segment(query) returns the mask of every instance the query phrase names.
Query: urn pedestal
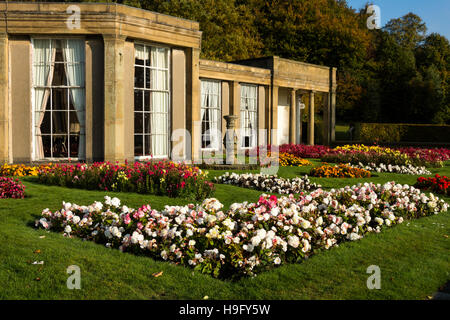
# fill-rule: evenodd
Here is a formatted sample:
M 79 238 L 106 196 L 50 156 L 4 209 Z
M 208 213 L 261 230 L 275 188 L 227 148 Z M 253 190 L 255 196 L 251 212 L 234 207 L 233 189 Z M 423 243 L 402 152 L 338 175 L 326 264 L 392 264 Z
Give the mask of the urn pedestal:
M 235 115 L 225 115 L 224 118 L 226 122 L 226 132 L 223 140 L 223 144 L 225 148 L 226 152 L 226 164 L 237 164 L 237 149 L 238 137 L 235 130 L 236 125 L 236 121 L 239 117 Z

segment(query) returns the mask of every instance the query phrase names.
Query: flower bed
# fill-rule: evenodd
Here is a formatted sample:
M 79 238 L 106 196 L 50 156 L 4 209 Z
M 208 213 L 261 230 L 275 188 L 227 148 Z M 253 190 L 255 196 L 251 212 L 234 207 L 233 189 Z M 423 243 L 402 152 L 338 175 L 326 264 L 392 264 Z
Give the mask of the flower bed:
M 4 163 L 0 168 L 0 176 L 37 176 L 39 172 L 39 170 L 44 168 L 48 165 L 33 166 L 29 166 L 22 164 L 15 164 L 11 165 Z
M 416 167 L 410 164 L 406 166 L 392 165 L 386 165 L 382 163 L 377 165 L 373 163 L 366 165 L 360 164 L 353 164 L 352 166 L 370 171 L 379 172 L 384 172 L 400 174 L 421 175 L 423 174 L 428 175 L 432 173 L 424 167 Z
M 372 152 L 382 154 L 389 154 L 400 155 L 401 153 L 400 151 L 385 147 L 375 146 L 367 146 L 363 144 L 355 144 L 353 145 L 349 145 L 339 146 L 335 148 L 334 149 L 334 150 L 341 151 L 347 151 L 352 152 L 350 151 L 361 152 Z
M 312 165 L 313 164 L 309 161 L 305 159 L 299 157 L 293 154 L 287 153 L 280 153 L 279 156 L 279 165 L 284 167 L 291 166 L 295 166 L 295 167 Z
M 286 153 L 291 154 L 299 158 L 320 158 L 329 151 L 331 150 L 329 147 L 320 145 L 311 146 L 307 145 L 299 144 L 283 144 L 278 147 L 278 151 L 281 155 L 281 153 Z M 256 148 L 256 154 L 259 156 L 260 149 L 262 149 L 266 152 L 271 150 L 271 145 L 266 146 L 261 146 Z M 246 156 L 252 153 L 247 151 Z M 255 151 L 253 149 L 253 154 Z
M 289 153 L 301 158 L 320 158 L 325 154 L 330 151 L 330 148 L 326 146 L 320 145 L 311 146 L 307 145 L 299 144 L 284 144 L 279 147 L 279 152 L 282 153 Z
M 321 157 L 322 161 L 331 162 L 347 163 L 358 164 L 359 161 L 365 165 L 373 163 L 377 165 L 381 164 L 392 165 L 406 166 L 410 164 L 416 166 L 439 167 L 443 167 L 443 161 L 450 160 L 450 150 L 444 149 L 431 149 L 409 148 L 400 148 L 396 149 L 377 146 L 353 145 L 346 145 L 341 147 L 337 147 Z
M 96 202 L 88 206 L 65 203 L 60 211 L 52 212 L 48 209 L 43 210 L 41 219 L 35 225 L 61 232 L 68 236 L 76 236 L 128 252 L 143 254 L 175 263 L 190 266 L 204 273 L 223 278 L 252 275 L 278 265 L 298 262 L 311 255 L 337 245 L 343 241 L 360 239 L 367 233 L 380 231 L 384 228 L 401 223 L 405 220 L 436 214 L 447 210 L 448 204 L 433 195 L 428 196 L 413 187 L 390 182 L 383 185 L 369 183 L 328 191 L 319 189 L 307 195 L 302 195 L 297 198 L 292 195 L 281 197 L 262 195 L 257 203 L 234 203 L 226 213 L 221 210 L 223 206 L 217 199 L 206 199 L 201 205 L 167 206 L 161 211 L 153 210 L 148 204 L 136 209 L 120 206 L 120 199 L 105 197 L 104 203 Z
M 326 164 L 319 167 L 312 168 L 310 172 L 310 176 L 325 178 L 333 177 L 338 178 L 366 178 L 371 176 L 370 171 L 354 167 L 344 164 L 334 165 L 330 165 Z
M 373 163 L 377 165 L 381 164 L 402 165 L 414 164 L 418 162 L 422 163 L 424 161 L 415 160 L 411 159 L 405 154 L 384 153 L 374 152 L 349 151 L 347 150 L 332 150 L 321 158 L 322 162 L 345 163 L 357 164 L 361 163 L 367 165 Z
M 162 195 L 166 195 L 170 197 L 179 197 L 195 199 L 203 199 L 212 195 L 214 191 L 214 185 L 206 180 L 207 172 L 202 172 L 199 168 L 169 161 L 161 161 L 153 163 L 151 162 L 129 164 L 115 165 L 108 162 L 96 163 L 91 165 L 81 164 L 54 164 L 48 167 L 41 169 L 38 176 L 40 183 L 87 189 L 95 189 L 109 191 L 124 191 Z
M 444 161 L 450 160 L 450 149 L 442 148 L 436 148 L 430 149 L 407 147 L 409 148 L 401 148 L 395 149 L 404 154 L 406 154 L 411 158 L 418 158 L 431 163 L 438 163 Z
M 415 187 L 422 189 L 429 190 L 434 192 L 443 194 L 449 196 L 450 196 L 450 178 L 446 176 L 441 176 L 437 174 L 436 173 L 435 177 L 429 178 L 423 177 L 419 177 L 416 182 Z
M 0 177 L 0 199 L 5 199 L 10 198 L 21 199 L 25 198 L 25 186 L 17 179 L 13 180 L 15 179 L 4 177 Z
M 226 172 L 225 174 L 214 178 L 215 183 L 228 184 L 246 188 L 254 189 L 266 192 L 282 194 L 295 194 L 320 188 L 321 186 L 314 183 L 311 183 L 307 176 L 290 179 L 282 178 L 275 175 L 253 174 L 250 173 L 246 174 L 239 174 Z

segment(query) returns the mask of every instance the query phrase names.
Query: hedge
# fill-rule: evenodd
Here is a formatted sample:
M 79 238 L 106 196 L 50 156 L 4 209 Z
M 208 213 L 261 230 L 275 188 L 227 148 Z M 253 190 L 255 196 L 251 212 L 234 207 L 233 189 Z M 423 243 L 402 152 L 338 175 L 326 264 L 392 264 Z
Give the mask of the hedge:
M 362 142 L 369 142 L 371 143 L 376 142 L 437 142 L 448 143 L 450 135 L 450 125 L 418 124 L 400 124 L 378 123 L 357 123 L 355 126 L 355 140 L 359 140 Z

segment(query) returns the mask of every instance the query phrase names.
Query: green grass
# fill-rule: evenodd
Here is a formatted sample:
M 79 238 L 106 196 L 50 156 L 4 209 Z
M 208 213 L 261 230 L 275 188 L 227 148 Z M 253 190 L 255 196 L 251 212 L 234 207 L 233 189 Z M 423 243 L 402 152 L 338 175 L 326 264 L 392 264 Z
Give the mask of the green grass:
M 33 224 L 44 208 L 59 209 L 63 200 L 80 204 L 89 204 L 96 200 L 101 200 L 106 192 L 63 188 L 38 184 L 31 178 L 23 178 L 28 197 L 24 200 L 0 199 L 0 288 L 0 299 L 202 299 L 206 294 L 211 299 L 425 299 L 450 279 L 449 251 L 450 247 L 450 212 L 413 221 L 368 236 L 360 241 L 348 243 L 316 255 L 302 263 L 283 266 L 261 274 L 254 278 L 245 278 L 235 282 L 219 280 L 198 273 L 189 268 L 154 260 L 147 257 L 128 254 L 77 238 L 68 239 L 57 233 L 34 229 Z M 331 179 L 310 178 L 326 188 L 333 188 L 365 181 L 383 182 L 394 180 L 400 183 L 414 184 L 417 176 L 378 173 L 376 177 L 365 179 Z M 161 209 L 167 204 L 187 204 L 188 200 L 130 193 L 106 193 L 120 198 L 124 204 L 134 208 L 148 202 L 156 209 Z M 234 202 L 256 201 L 262 192 L 226 185 L 216 185 L 216 197 L 227 206 Z M 366 286 L 367 276 L 366 270 L 369 265 L 378 265 L 381 270 L 381 290 L 369 290 Z M 67 277 L 66 268 L 74 264 L 81 268 L 81 290 L 69 290 L 66 286 Z M 290 178 L 308 173 L 311 167 L 280 168 L 279 175 Z M 450 176 L 450 161 L 444 168 L 432 170 Z M 29 264 L 37 259 L 45 262 L 43 266 Z M 220 175 L 224 171 L 210 171 L 210 177 Z M 152 273 L 163 271 L 163 276 L 156 278 L 152 277 Z M 42 253 L 33 253 L 39 249 Z

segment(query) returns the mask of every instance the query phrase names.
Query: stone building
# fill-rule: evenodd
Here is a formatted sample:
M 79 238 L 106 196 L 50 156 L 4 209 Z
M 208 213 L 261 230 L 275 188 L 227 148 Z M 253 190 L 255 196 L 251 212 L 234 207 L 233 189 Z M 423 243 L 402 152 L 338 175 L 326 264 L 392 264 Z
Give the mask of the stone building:
M 87 161 L 127 161 L 143 160 L 151 156 L 155 158 L 172 158 L 176 145 L 178 154 L 186 159 L 198 159 L 203 150 L 221 150 L 225 124 L 223 115 L 239 115 L 237 126 L 240 130 L 239 148 L 251 148 L 257 145 L 305 141 L 314 145 L 314 131 L 315 97 L 320 96 L 322 143 L 327 144 L 334 140 L 336 69 L 293 61 L 276 57 L 268 57 L 227 63 L 200 59 L 201 41 L 202 34 L 196 22 L 116 4 L 82 3 L 29 3 L 1 2 L 0 7 L 0 161 L 13 163 L 71 159 Z M 301 127 L 302 99 L 308 103 L 307 141 L 303 138 Z M 266 136 L 261 134 L 261 129 L 274 129 Z

